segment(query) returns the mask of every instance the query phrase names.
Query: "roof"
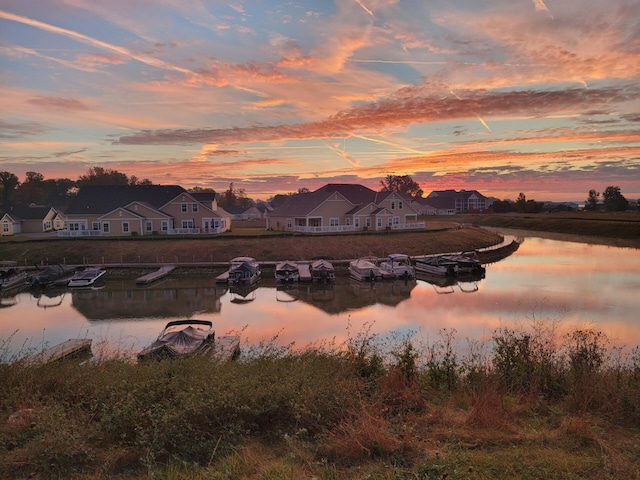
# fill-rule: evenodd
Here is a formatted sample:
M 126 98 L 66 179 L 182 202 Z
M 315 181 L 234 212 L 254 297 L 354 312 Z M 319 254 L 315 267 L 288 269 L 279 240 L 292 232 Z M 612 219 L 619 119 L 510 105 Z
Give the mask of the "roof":
M 51 211 L 52 207 L 46 206 L 41 206 L 22 204 L 16 205 L 6 205 L 0 206 L 0 216 L 5 213 L 9 214 L 13 219 L 30 220 L 43 220 L 48 214 Z
M 214 192 L 188 192 L 191 196 L 199 202 L 204 203 L 212 203 L 216 198 L 216 193 Z
M 77 195 L 65 213 L 69 215 L 78 214 L 105 214 L 119 207 L 123 207 L 137 201 L 146 203 L 157 209 L 159 209 L 182 193 L 188 193 L 183 187 L 175 185 L 91 185 L 81 187 Z
M 310 213 L 319 205 L 330 197 L 334 193 L 338 193 L 355 206 L 363 204 L 374 203 L 376 196 L 376 192 L 366 187 L 356 184 L 328 184 L 312 192 L 291 195 L 285 202 L 270 213 L 270 216 L 304 216 Z
M 433 191 L 426 197 L 430 199 L 433 198 L 459 198 L 466 199 L 474 195 L 475 195 L 481 198 L 487 198 L 476 190 L 462 190 L 458 191 L 450 189 L 451 190 L 447 190 Z

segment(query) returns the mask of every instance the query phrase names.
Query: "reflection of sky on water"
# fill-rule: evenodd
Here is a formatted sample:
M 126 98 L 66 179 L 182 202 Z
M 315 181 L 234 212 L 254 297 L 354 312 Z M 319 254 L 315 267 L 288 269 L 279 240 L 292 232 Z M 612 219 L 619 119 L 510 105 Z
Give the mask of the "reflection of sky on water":
M 496 328 L 520 326 L 526 328 L 536 321 L 557 323 L 559 333 L 576 328 L 594 328 L 604 332 L 617 344 L 629 346 L 640 345 L 639 311 L 640 307 L 640 250 L 573 243 L 528 237 L 518 251 L 506 259 L 487 266 L 486 279 L 443 288 L 420 280 L 414 285 L 353 285 L 344 280 L 332 290 L 314 290 L 305 285 L 287 291 L 279 290 L 267 282 L 241 298 L 228 290 L 216 291 L 212 279 L 200 279 L 187 289 L 177 289 L 137 298 L 134 285 L 110 292 L 95 292 L 97 300 L 90 298 L 83 303 L 70 292 L 47 298 L 36 299 L 27 292 L 3 300 L 6 304 L 16 301 L 15 305 L 0 309 L 0 338 L 6 339 L 17 330 L 11 342 L 11 349 L 40 348 L 44 342 L 49 346 L 71 338 L 93 338 L 94 345 L 105 344 L 118 350 L 136 352 L 152 341 L 168 321 L 183 317 L 145 318 L 143 314 L 135 314 L 132 318 L 108 319 L 110 305 L 115 303 L 120 310 L 128 311 L 127 300 L 139 310 L 145 312 L 145 301 L 151 301 L 154 308 L 171 312 L 190 311 L 192 317 L 213 320 L 217 336 L 240 330 L 244 344 L 253 345 L 276 338 L 278 344 L 303 346 L 321 341 L 332 342 L 338 345 L 364 331 L 385 336 L 391 332 L 414 332 L 420 341 L 431 343 L 439 339 L 441 331 L 455 329 L 457 342 L 488 339 Z M 168 284 L 151 287 L 161 290 Z

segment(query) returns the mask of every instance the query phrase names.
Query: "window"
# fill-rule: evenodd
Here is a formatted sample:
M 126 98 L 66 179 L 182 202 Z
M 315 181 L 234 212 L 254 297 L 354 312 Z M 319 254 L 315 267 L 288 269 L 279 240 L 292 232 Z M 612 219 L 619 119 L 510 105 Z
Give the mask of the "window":
M 187 211 L 187 205 L 186 203 L 182 203 L 181 205 L 181 209 L 182 213 L 186 213 Z
M 183 220 L 182 223 L 182 228 L 186 228 L 190 229 L 194 228 L 194 224 L 193 220 Z
M 289 229 L 293 228 L 292 227 L 292 219 L 290 218 L 289 217 L 286 221 L 286 227 Z
M 128 233 L 129 231 L 129 222 L 123 222 L 122 225 L 122 230 L 124 233 Z
M 151 232 L 152 230 L 152 221 L 147 221 L 146 220 L 145 229 L 147 232 Z
M 395 208 L 395 201 L 392 201 L 391 204 L 391 209 L 394 210 Z
M 92 222 L 92 230 L 100 230 L 100 223 L 98 222 Z
M 79 231 L 80 229 L 80 224 L 76 222 L 70 222 L 69 225 L 69 230 L 72 231 Z
M 339 218 L 330 218 L 330 225 L 331 227 L 335 227 L 339 226 Z
M 110 229 L 110 224 L 106 222 L 102 224 L 102 229 L 104 233 L 109 233 Z
M 168 231 L 168 221 L 164 220 L 161 223 L 161 230 L 165 232 Z
M 349 226 L 350 224 L 350 219 L 348 216 L 345 220 L 345 225 Z
M 367 217 L 365 220 L 365 226 L 367 227 L 371 227 L 371 218 Z
M 354 226 L 355 228 L 359 228 L 360 226 L 360 218 L 356 217 L 354 220 Z
M 403 203 L 402 201 L 398 201 L 398 209 L 403 209 Z
M 400 224 L 399 223 L 399 217 L 395 216 L 397 217 L 393 217 L 393 223 L 396 225 Z
M 377 226 L 379 229 L 382 225 L 382 218 L 378 217 L 377 220 Z
M 4 222 L 3 225 L 3 232 L 5 232 L 5 233 L 9 232 L 9 226 L 8 222 Z
M 198 212 L 198 205 L 197 203 L 193 203 L 192 206 L 192 212 Z

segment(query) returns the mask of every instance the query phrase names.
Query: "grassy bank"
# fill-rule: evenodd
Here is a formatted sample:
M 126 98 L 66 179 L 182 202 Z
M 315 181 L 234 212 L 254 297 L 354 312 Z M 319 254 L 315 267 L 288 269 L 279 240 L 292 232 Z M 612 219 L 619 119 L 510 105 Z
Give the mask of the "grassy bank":
M 470 355 L 461 358 L 454 352 L 455 331 L 442 331 L 439 339 L 428 345 L 416 345 L 410 335 L 381 340 L 362 331 L 343 345 L 315 345 L 296 351 L 273 342 L 255 347 L 238 362 L 218 363 L 198 357 L 136 366 L 119 360 L 81 366 L 71 362 L 35 368 L 22 363 L 0 364 L 3 386 L 0 395 L 0 478 L 143 479 L 442 479 L 640 479 L 640 352 L 637 348 L 623 355 L 609 349 L 606 337 L 594 331 L 576 331 L 560 339 L 539 324 L 532 331 L 498 330 L 486 345 L 475 345 Z

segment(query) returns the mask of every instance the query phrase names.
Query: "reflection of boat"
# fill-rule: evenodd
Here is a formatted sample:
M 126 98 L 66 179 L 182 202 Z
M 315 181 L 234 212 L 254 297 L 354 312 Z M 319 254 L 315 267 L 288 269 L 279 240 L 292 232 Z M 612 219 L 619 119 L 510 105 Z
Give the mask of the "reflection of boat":
M 430 274 L 422 272 L 417 272 L 416 277 L 418 280 L 423 281 L 432 285 L 437 293 L 454 293 L 454 287 L 458 287 L 461 292 L 471 293 L 479 290 L 477 282 L 484 278 L 484 273 L 472 274 L 465 274 L 454 276 L 446 276 Z
M 299 291 L 297 285 L 289 284 L 284 285 L 278 285 L 276 288 L 276 301 L 284 303 L 290 303 L 294 302 L 298 300 Z
M 211 349 L 215 336 L 213 330 L 212 322 L 204 320 L 179 320 L 168 322 L 156 341 L 138 353 L 138 360 L 143 360 L 169 358 L 174 358 L 179 356 L 193 354 Z
M 57 288 L 51 290 L 38 290 L 34 291 L 33 296 L 38 299 L 36 303 L 38 307 L 46 309 L 47 308 L 56 307 L 61 305 L 63 301 L 67 291 Z
M 299 267 L 296 261 L 285 261 L 277 262 L 275 266 L 275 278 L 276 282 L 285 283 L 295 282 L 299 281 Z
M 322 257 L 318 256 L 313 258 L 311 262 L 310 267 L 311 278 L 313 282 L 323 282 L 321 283 L 331 282 L 335 280 L 335 269 L 331 261 L 334 258 L 330 257 Z
M 444 255 L 441 257 L 448 261 L 452 261 L 456 263 L 458 267 L 458 274 L 484 274 L 485 268 L 478 258 L 478 255 L 476 251 L 468 251 L 453 255 Z
M 215 278 L 217 283 L 226 283 L 231 285 L 238 284 L 245 284 L 249 285 L 255 283 L 260 279 L 261 273 L 259 265 L 253 257 L 237 257 L 231 260 L 229 270 Z
M 379 265 L 381 271 L 388 274 L 393 278 L 413 278 L 415 275 L 415 271 L 412 265 L 409 256 L 404 254 L 389 254 L 386 260 L 382 261 Z
M 434 256 L 428 257 L 418 258 L 414 260 L 414 265 L 416 272 L 424 273 L 441 276 L 447 276 L 449 277 L 457 275 L 458 271 L 458 264 L 454 261 L 448 260 L 442 256 Z
M 55 284 L 59 281 L 66 285 L 66 281 L 75 273 L 75 267 L 58 264 L 49 266 L 45 269 L 41 270 L 37 273 L 30 276 L 27 281 L 32 288 L 39 288 L 48 287 Z
M 230 287 L 231 302 L 237 304 L 244 304 L 252 302 L 256 299 L 256 294 L 255 292 L 258 287 L 257 282 L 252 284 L 240 284 L 234 285 Z
M 4 261 L 0 263 L 0 290 L 5 291 L 22 285 L 26 285 L 27 276 L 28 276 L 25 270 L 17 266 L 17 262 L 13 261 Z
M 377 259 L 374 257 L 363 257 L 358 259 L 351 261 L 348 268 L 351 277 L 359 281 L 374 281 L 382 279 L 382 274 L 377 264 Z
M 89 287 L 93 286 L 95 282 L 99 279 L 106 273 L 105 269 L 94 267 L 88 267 L 84 269 L 77 271 L 69 281 L 67 285 L 70 287 Z

